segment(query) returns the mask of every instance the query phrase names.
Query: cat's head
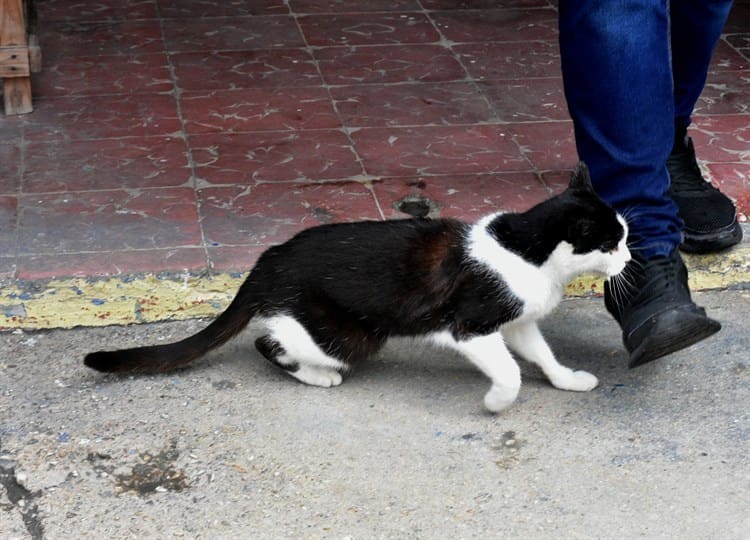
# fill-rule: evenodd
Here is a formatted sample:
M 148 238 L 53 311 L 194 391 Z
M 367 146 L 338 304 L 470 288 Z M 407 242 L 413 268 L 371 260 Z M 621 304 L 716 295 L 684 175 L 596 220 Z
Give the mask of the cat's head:
M 574 170 L 567 190 L 550 201 L 552 208 L 547 209 L 556 213 L 554 222 L 562 241 L 561 249 L 557 249 L 553 255 L 561 259 L 555 263 L 570 267 L 576 273 L 591 272 L 612 276 L 620 273 L 631 259 L 631 255 L 627 245 L 628 227 L 624 218 L 596 194 L 592 185 L 588 169 L 581 161 Z

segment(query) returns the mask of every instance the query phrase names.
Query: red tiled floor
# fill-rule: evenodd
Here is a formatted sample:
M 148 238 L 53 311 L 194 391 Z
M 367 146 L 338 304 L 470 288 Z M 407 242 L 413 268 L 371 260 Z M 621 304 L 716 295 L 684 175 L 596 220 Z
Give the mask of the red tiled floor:
M 388 46 L 345 47 L 327 47 L 314 51 L 323 77 L 328 84 L 334 85 L 415 82 L 432 82 L 461 80 L 466 78 L 465 72 L 457 60 L 446 48 L 436 45 L 412 45 L 408 47 Z
M 121 20 L 109 23 L 50 22 L 49 24 L 41 23 L 39 37 L 44 51 L 44 62 L 54 64 L 62 60 L 79 56 L 130 55 L 165 52 L 159 20 L 135 20 L 127 21 Z
M 27 141 L 82 140 L 106 138 L 137 137 L 174 134 L 180 131 L 182 127 L 174 98 L 170 95 L 156 94 L 130 95 L 59 98 L 53 99 L 41 99 L 36 103 L 34 112 L 26 118 L 25 135 Z
M 29 143 L 26 147 L 26 157 L 27 165 L 24 171 L 24 193 L 60 192 L 178 186 L 187 185 L 191 177 L 184 140 L 170 137 L 130 137 L 111 139 Z
M 316 46 L 405 44 L 420 43 L 433 43 L 439 41 L 440 36 L 426 15 L 415 13 L 371 13 L 364 17 L 360 14 L 335 14 L 302 16 L 298 20 L 309 45 Z
M 304 41 L 293 18 L 270 16 L 253 16 L 246 17 L 167 19 L 163 20 L 163 28 L 167 50 L 172 51 L 234 50 L 270 48 L 287 48 L 305 46 Z
M 405 128 L 374 128 L 355 131 L 352 136 L 367 173 L 378 176 L 407 176 L 433 174 L 490 173 L 528 169 L 528 165 L 504 126 L 490 125 L 448 126 Z
M 331 93 L 345 125 L 355 127 L 434 125 L 465 124 L 485 123 L 493 120 L 494 115 L 486 100 L 472 83 L 457 82 L 459 83 L 407 84 L 385 86 L 377 85 L 346 86 L 332 88 Z
M 32 80 L 35 96 L 42 97 L 67 96 L 80 96 L 104 94 L 162 93 L 169 92 L 174 88 L 166 55 L 162 53 L 152 54 L 109 56 L 105 63 L 100 56 L 76 57 L 61 57 L 55 62 L 46 62 L 43 73 L 33 75 Z
M 399 209 L 399 203 L 404 201 L 425 200 L 439 206 L 439 215 L 474 221 L 501 208 L 505 210 L 522 210 L 540 202 L 551 195 L 551 191 L 543 185 L 534 173 L 505 173 L 493 174 L 431 176 L 404 178 L 387 178 L 375 184 L 374 189 L 386 218 L 401 218 L 410 216 Z
M 328 91 L 320 86 L 290 89 L 244 89 L 198 93 L 188 92 L 182 94 L 181 101 L 185 130 L 189 133 L 227 133 L 261 131 L 319 129 L 342 127 L 333 107 Z
M 206 184 L 249 185 L 259 181 L 274 182 L 337 180 L 360 176 L 363 172 L 349 139 L 340 131 L 321 131 L 294 133 L 287 132 L 253 133 L 232 135 L 222 134 L 200 135 L 191 136 L 190 140 L 197 178 Z
M 175 70 L 176 85 L 183 90 L 222 90 L 238 88 L 295 88 L 301 86 L 313 86 L 320 85 L 322 81 L 311 53 L 304 49 L 275 49 L 269 50 L 215 51 L 205 51 L 190 53 L 176 53 L 170 56 Z
M 330 221 L 404 217 L 406 210 L 471 219 L 498 209 L 520 210 L 564 188 L 577 157 L 562 88 L 555 2 L 547 0 L 210 0 L 98 0 L 94 3 L 49 0 L 37 3 L 44 69 L 33 78 L 35 112 L 20 117 L 0 117 L 0 279 L 38 279 L 170 271 L 243 271 L 269 246 L 307 226 Z M 750 2 L 737 2 L 716 52 L 691 133 L 708 176 L 737 202 L 740 212 L 750 212 Z
M 281 242 L 306 227 L 335 221 L 376 220 L 381 219 L 371 191 L 361 184 L 350 182 L 346 183 L 303 184 L 260 184 L 252 186 L 238 186 L 207 188 L 199 191 L 204 232 L 208 245 L 267 245 Z
M 202 242 L 194 190 L 190 188 L 167 188 L 129 191 L 104 191 L 25 195 L 19 202 L 20 221 L 18 235 L 18 255 L 86 252 L 97 251 L 122 251 L 187 246 L 200 246 Z

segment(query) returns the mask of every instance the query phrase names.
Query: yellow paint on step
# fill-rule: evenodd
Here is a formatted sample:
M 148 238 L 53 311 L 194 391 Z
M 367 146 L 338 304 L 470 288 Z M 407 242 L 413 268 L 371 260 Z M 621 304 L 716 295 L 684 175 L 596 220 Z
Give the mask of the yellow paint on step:
M 161 278 L 154 275 L 127 278 L 87 279 L 68 279 L 51 281 L 42 285 L 4 287 L 0 289 L 0 327 L 11 328 L 69 328 L 77 326 L 103 326 L 115 324 L 127 324 L 214 316 L 226 307 L 243 281 L 243 276 L 221 274 L 210 277 Z
M 176 276 L 167 278 L 151 275 L 107 278 L 103 279 L 61 279 L 44 283 L 0 285 L 0 328 L 41 329 L 140 323 L 214 316 L 227 307 L 246 275 L 232 274 L 219 274 L 211 276 Z M 750 284 L 750 245 L 744 243 L 730 252 L 708 256 L 685 256 L 689 270 L 691 290 L 719 289 Z M 568 296 L 589 296 L 602 294 L 602 279 L 582 277 L 569 284 L 566 290 Z

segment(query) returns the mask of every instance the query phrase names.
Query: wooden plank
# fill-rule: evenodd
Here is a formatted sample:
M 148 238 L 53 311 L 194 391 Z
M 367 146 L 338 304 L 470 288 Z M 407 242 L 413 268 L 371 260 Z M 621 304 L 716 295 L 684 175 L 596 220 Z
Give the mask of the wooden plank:
M 0 48 L 8 47 L 27 49 L 24 58 L 28 67 L 28 55 L 24 14 L 22 0 L 0 0 Z M 21 114 L 33 111 L 31 96 L 31 83 L 27 73 L 26 76 L 7 78 L 3 76 L 3 86 L 5 114 Z
M 29 50 L 25 47 L 0 47 L 0 78 L 28 77 L 30 73 L 29 56 Z
M 22 0 L 0 0 L 0 47 L 7 46 L 27 46 L 24 13 L 22 4 Z
M 33 109 L 31 97 L 31 84 L 29 76 L 21 78 L 9 78 L 3 80 L 3 88 L 5 113 L 9 115 L 30 113 Z

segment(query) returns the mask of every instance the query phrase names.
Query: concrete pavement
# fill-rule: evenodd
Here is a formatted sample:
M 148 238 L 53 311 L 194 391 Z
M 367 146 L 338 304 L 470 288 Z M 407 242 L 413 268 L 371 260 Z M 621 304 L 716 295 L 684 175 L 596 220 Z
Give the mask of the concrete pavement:
M 19 330 L 0 333 L 0 538 L 362 538 L 666 538 L 747 539 L 750 529 L 750 338 L 749 331 L 750 291 L 742 289 L 700 293 L 695 296 L 725 327 L 718 335 L 690 349 L 629 372 L 617 325 L 605 313 L 600 299 L 568 299 L 544 325 L 546 336 L 564 364 L 596 373 L 601 385 L 590 394 L 570 393 L 554 390 L 534 369 L 524 366 L 525 381 L 517 404 L 498 416 L 489 415 L 481 405 L 489 382 L 468 363 L 446 353 L 402 342 L 390 345 L 378 360 L 361 367 L 340 388 L 308 388 L 283 375 L 254 351 L 250 332 L 191 368 L 162 376 L 107 377 L 84 369 L 80 360 L 90 350 L 170 340 L 190 334 L 206 324 L 197 320 L 134 326 L 34 332 Z

